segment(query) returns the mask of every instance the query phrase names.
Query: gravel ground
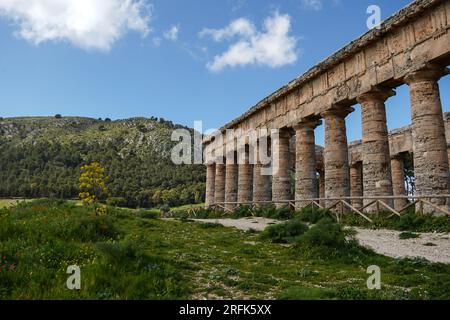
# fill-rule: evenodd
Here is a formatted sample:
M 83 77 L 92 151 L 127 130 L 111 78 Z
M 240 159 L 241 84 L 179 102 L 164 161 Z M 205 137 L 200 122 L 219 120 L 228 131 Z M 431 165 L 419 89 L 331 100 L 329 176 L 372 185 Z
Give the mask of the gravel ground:
M 387 230 L 372 230 L 355 228 L 358 231 L 357 238 L 361 245 L 365 246 L 372 249 L 376 252 L 384 255 L 396 258 L 403 257 L 422 257 L 430 261 L 446 263 L 450 263 L 450 234 L 426 233 L 420 233 L 420 238 L 400 240 L 398 235 L 402 232 Z
M 232 219 L 194 219 L 195 221 L 207 223 L 217 223 L 227 227 L 234 227 L 240 230 L 246 231 L 252 229 L 258 231 L 263 231 L 267 226 L 280 223 L 281 222 L 276 220 L 260 217 L 256 217 L 252 218 Z
M 358 232 L 356 237 L 360 244 L 369 248 L 380 254 L 396 258 L 411 257 L 422 257 L 430 261 L 435 262 L 450 263 L 450 234 L 426 233 L 420 233 L 420 238 L 400 240 L 399 236 L 402 232 L 389 230 L 374 230 L 355 228 Z M 280 221 L 265 218 L 255 217 L 256 218 L 233 219 L 211 219 L 209 220 L 199 219 L 194 220 L 196 221 L 208 223 L 218 223 L 227 227 L 233 227 L 245 231 L 251 229 L 258 231 L 263 231 L 268 225 L 280 223 Z

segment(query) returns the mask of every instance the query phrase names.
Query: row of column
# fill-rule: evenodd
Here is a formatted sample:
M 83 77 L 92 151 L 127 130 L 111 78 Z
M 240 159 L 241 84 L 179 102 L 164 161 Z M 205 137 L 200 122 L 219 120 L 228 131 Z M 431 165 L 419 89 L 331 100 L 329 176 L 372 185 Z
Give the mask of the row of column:
M 358 97 L 362 112 L 362 165 L 349 166 L 348 147 L 345 119 L 354 109 L 348 106 L 336 105 L 321 114 L 325 124 L 324 170 L 319 177 L 321 196 L 329 199 L 347 197 L 372 197 L 404 195 L 403 162 L 399 159 L 390 157 L 385 101 L 396 93 L 391 90 L 375 86 L 371 91 Z M 416 195 L 447 195 L 449 191 L 449 163 L 438 81 L 447 72 L 445 67 L 430 65 L 423 69 L 410 74 L 404 79 L 410 89 Z M 280 134 L 272 141 L 272 157 L 279 160 L 274 168 L 272 182 L 272 192 L 270 192 L 270 177 L 260 174 L 262 166 L 258 164 L 253 167 L 249 164 L 237 165 L 208 165 L 206 206 L 216 203 L 233 202 L 248 203 L 262 201 L 284 201 L 290 199 L 289 152 L 290 136 L 286 130 L 280 130 Z M 295 200 L 318 198 L 316 158 L 314 129 L 321 123 L 318 119 L 304 120 L 294 127 L 296 138 L 296 151 Z M 385 204 L 399 208 L 406 204 L 404 200 L 393 200 L 386 197 Z M 368 206 L 372 200 L 368 199 L 363 202 L 355 200 L 352 205 L 360 208 L 364 206 L 367 211 L 376 210 Z M 436 205 L 446 205 L 446 199 L 433 199 Z M 298 202 L 296 206 L 301 207 L 305 204 Z
M 350 196 L 357 199 L 353 199 L 351 204 L 354 208 L 359 209 L 363 208 L 364 204 L 362 199 L 358 199 L 359 198 L 363 197 L 364 193 L 363 184 L 363 162 L 357 162 L 350 166 Z M 405 171 L 404 160 L 405 162 L 404 154 L 398 154 L 391 158 L 390 162 L 391 166 L 392 186 L 392 192 L 394 196 L 406 196 L 405 179 Z M 407 199 L 395 199 L 392 201 L 387 200 L 391 206 L 393 204 L 395 209 L 399 210 L 403 208 L 407 205 Z
M 275 190 L 284 190 L 277 181 L 283 181 L 280 177 L 272 183 L 270 175 L 266 174 L 263 170 L 268 170 L 271 165 L 262 165 L 258 158 L 255 165 L 250 164 L 249 153 L 248 149 L 243 153 L 244 157 L 237 165 L 235 160 L 232 164 L 221 164 L 211 163 L 207 164 L 206 202 L 206 207 L 208 208 L 215 204 L 225 204 L 224 209 L 229 210 L 233 210 L 236 202 L 248 204 L 255 202 L 272 202 L 272 196 L 271 183 Z M 277 191 L 272 191 L 280 199 L 286 195 L 278 194 Z M 226 159 L 222 160 L 226 163 Z

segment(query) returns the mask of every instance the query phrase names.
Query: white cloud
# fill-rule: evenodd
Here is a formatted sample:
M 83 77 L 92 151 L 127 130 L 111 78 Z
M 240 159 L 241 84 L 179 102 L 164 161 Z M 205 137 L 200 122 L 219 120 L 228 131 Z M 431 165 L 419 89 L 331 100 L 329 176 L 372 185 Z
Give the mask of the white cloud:
M 240 18 L 232 22 L 227 26 L 221 29 L 210 29 L 206 28 L 201 31 L 199 35 L 202 37 L 206 36 L 210 36 L 217 42 L 221 41 L 225 39 L 229 39 L 235 36 L 250 37 L 256 34 L 256 29 L 254 25 L 248 20 L 244 18 Z
M 301 0 L 302 4 L 305 8 L 312 9 L 318 11 L 320 11 L 323 7 L 323 5 L 322 0 Z
M 153 43 L 155 47 L 160 47 L 162 41 L 160 37 L 154 37 L 153 39 Z
M 0 0 L 0 15 L 10 19 L 18 25 L 17 36 L 37 45 L 49 41 L 67 41 L 78 47 L 88 50 L 92 49 L 103 51 L 109 51 L 115 42 L 130 30 L 140 33 L 144 38 L 150 32 L 151 6 L 143 0 Z
M 228 66 L 230 67 L 250 65 L 263 65 L 275 68 L 294 63 L 297 59 L 297 49 L 296 51 L 297 39 L 289 35 L 291 28 L 291 23 L 290 16 L 286 14 L 282 15 L 275 13 L 273 15 L 265 19 L 262 31 L 258 31 L 252 22 L 244 18 L 239 19 L 232 22 L 227 26 L 221 29 L 205 29 L 198 34 L 202 37 L 209 35 L 216 41 L 231 40 L 237 37 L 237 41 L 231 44 L 226 52 L 214 57 L 213 61 L 209 62 L 207 66 L 210 71 L 219 72 Z
M 165 32 L 164 32 L 163 36 L 168 40 L 175 41 L 178 39 L 179 30 L 180 30 L 179 26 L 172 26 L 170 29 Z
M 313 10 L 318 11 L 322 10 L 324 8 L 324 4 L 328 4 L 330 3 L 335 6 L 337 6 L 341 5 L 341 0 L 328 0 L 330 1 L 324 0 L 301 0 L 301 3 L 304 8 Z
M 235 12 L 243 8 L 247 4 L 247 0 L 228 0 L 231 4 L 231 8 L 232 12 Z

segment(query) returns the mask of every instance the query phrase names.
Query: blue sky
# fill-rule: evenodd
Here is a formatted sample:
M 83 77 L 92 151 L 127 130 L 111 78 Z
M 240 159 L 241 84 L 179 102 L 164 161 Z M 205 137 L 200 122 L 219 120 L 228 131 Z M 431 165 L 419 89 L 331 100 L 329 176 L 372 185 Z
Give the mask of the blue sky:
M 196 120 L 203 120 L 205 129 L 219 127 L 242 113 L 263 98 L 366 31 L 367 7 L 373 3 L 381 7 L 383 19 L 408 4 L 409 0 L 213 0 L 95 0 L 96 6 L 91 6 L 92 0 L 0 0 L 0 116 L 6 117 L 28 115 L 75 115 L 118 119 L 136 116 L 156 116 L 189 126 Z M 410 123 L 408 87 L 402 86 L 387 104 L 389 129 L 394 129 Z M 360 112 L 358 106 L 348 119 L 348 137 L 350 141 L 361 138 Z M 440 80 L 444 111 L 450 111 L 450 78 Z M 323 144 L 323 127 L 317 129 L 317 144 Z

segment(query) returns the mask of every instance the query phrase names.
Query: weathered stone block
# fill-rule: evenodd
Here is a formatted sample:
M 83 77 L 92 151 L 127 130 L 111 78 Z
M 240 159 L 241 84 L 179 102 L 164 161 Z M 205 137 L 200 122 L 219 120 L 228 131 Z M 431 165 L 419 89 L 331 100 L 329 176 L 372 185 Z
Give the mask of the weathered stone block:
M 310 100 L 313 96 L 313 91 L 312 84 L 308 82 L 309 83 L 306 83 L 302 86 L 301 87 L 299 91 L 299 104 L 303 104 Z
M 365 62 L 364 51 L 362 51 L 357 53 L 353 56 L 344 62 L 345 66 L 345 71 L 346 77 L 347 79 L 357 75 L 364 72 L 366 68 Z
M 394 67 L 392 59 L 389 59 L 383 63 L 379 64 L 376 69 L 377 75 L 377 81 L 378 83 L 382 83 L 394 77 Z
M 414 23 L 415 38 L 417 42 L 419 42 L 423 41 L 432 35 L 434 31 L 433 21 L 432 19 L 432 15 L 424 15 L 426 16 L 419 17 Z
M 316 96 L 320 95 L 328 89 L 327 73 L 324 73 L 315 78 L 312 82 L 313 88 L 313 95 Z
M 346 64 L 342 63 L 337 66 L 328 72 L 328 83 L 330 88 L 338 85 L 344 82 L 345 78 L 345 65 Z
M 407 43 L 405 37 L 404 30 L 403 28 L 401 29 L 395 30 L 388 38 L 388 40 L 389 50 L 392 55 L 396 55 L 403 52 L 407 47 Z

